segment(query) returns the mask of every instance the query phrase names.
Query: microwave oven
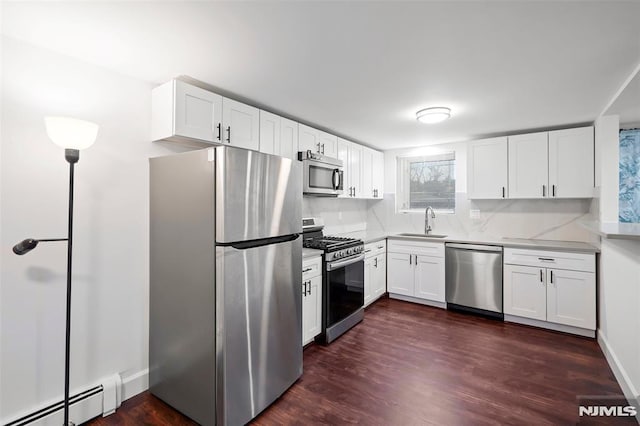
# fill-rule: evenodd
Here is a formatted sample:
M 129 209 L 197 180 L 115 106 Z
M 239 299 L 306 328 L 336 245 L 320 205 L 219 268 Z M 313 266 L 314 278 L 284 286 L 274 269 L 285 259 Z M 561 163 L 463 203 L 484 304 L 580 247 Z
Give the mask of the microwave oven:
M 343 164 L 342 160 L 329 157 L 309 151 L 300 151 L 297 158 L 303 162 L 303 194 L 314 196 L 331 196 L 336 197 L 343 193 L 344 177 Z

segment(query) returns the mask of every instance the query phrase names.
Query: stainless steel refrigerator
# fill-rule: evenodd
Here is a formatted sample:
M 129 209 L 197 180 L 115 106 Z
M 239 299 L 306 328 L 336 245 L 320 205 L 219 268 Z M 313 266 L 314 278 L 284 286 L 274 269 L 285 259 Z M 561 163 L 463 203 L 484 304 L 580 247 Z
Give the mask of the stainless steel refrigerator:
M 149 342 L 150 388 L 152 393 L 192 419 L 204 425 L 239 425 L 247 423 L 287 390 L 302 375 L 301 267 L 302 263 L 301 212 L 302 183 L 301 164 L 297 161 L 243 149 L 221 146 L 212 148 L 150 159 L 150 337 Z

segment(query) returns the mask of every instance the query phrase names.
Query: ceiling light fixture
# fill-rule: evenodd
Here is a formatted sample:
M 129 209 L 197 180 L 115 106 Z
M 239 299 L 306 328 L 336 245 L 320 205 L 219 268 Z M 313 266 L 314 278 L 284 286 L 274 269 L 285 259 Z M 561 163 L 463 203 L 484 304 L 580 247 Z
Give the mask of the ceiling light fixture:
M 440 122 L 450 118 L 451 114 L 451 109 L 446 107 L 432 107 L 430 108 L 422 109 L 416 113 L 417 120 L 423 123 L 431 124 Z

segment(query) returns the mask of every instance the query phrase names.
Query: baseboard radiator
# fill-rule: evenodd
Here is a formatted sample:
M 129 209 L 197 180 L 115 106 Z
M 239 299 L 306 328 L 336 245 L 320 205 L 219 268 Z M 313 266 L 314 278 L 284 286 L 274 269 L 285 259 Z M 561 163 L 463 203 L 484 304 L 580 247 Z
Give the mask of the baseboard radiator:
M 117 374 L 101 380 L 100 383 L 87 389 L 70 395 L 69 419 L 78 425 L 99 416 L 106 416 L 113 413 L 120 406 L 122 399 L 122 379 Z M 64 420 L 63 410 L 65 401 L 60 400 L 46 404 L 33 411 L 23 414 L 3 425 L 4 426 L 60 426 Z

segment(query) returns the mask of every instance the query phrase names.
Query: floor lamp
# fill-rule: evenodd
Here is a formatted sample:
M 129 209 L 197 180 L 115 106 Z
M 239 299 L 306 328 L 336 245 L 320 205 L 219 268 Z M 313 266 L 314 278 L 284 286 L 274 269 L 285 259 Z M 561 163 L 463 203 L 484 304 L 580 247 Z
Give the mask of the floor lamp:
M 46 130 L 49 137 L 55 144 L 65 149 L 65 158 L 69 165 L 69 191 L 68 214 L 68 238 L 46 239 L 25 239 L 13 247 L 14 254 L 23 255 L 34 249 L 40 242 L 67 241 L 67 277 L 66 300 L 66 330 L 65 353 L 65 379 L 64 402 L 64 426 L 74 425 L 69 420 L 69 387 L 70 353 L 71 309 L 72 257 L 73 211 L 74 165 L 79 161 L 79 150 L 87 148 L 93 144 L 96 138 L 99 126 L 90 122 L 67 117 L 45 117 Z

